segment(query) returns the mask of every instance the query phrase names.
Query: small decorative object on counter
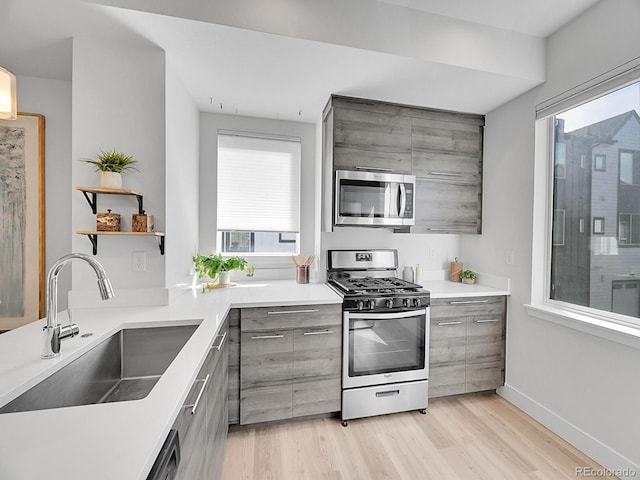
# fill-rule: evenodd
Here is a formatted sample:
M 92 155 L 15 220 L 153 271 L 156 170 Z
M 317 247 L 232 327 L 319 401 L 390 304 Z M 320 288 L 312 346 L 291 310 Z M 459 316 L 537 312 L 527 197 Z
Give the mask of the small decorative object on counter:
M 409 266 L 405 266 L 403 270 L 402 277 L 403 280 L 413 283 L 414 281 L 414 271 L 413 267 Z
M 449 277 L 450 281 L 455 282 L 461 282 L 461 276 L 463 269 L 463 264 L 459 262 L 458 261 L 458 257 L 455 257 L 453 262 L 450 263 L 450 273 Z
M 477 276 L 477 275 L 474 271 L 470 270 L 464 270 L 461 275 L 462 282 L 466 284 L 474 284 L 476 280 Z
M 121 173 L 130 170 L 138 170 L 133 166 L 137 161 L 131 157 L 115 150 L 115 148 L 111 151 L 106 151 L 101 150 L 96 156 L 97 160 L 83 159 L 83 162 L 92 165 L 101 173 L 100 180 L 100 187 L 108 189 L 122 189 L 122 180 Z
M 97 213 L 97 219 L 96 230 L 100 231 L 119 232 L 121 224 L 120 219 L 120 214 L 111 213 L 111 209 L 107 209 L 107 213 Z
M 132 232 L 152 232 L 154 229 L 154 215 L 147 215 L 143 209 L 142 214 L 132 214 Z
M 305 259 L 303 255 L 295 255 L 291 257 L 293 261 L 296 266 L 296 282 L 300 284 L 305 284 L 309 283 L 309 267 L 315 259 L 315 255 L 311 255 Z

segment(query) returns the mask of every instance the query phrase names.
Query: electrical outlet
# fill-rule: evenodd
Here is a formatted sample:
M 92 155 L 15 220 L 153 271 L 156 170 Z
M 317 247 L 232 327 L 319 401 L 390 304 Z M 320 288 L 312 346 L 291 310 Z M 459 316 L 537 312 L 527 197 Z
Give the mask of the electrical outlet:
M 436 249 L 434 248 L 429 248 L 429 256 L 431 257 L 435 257 L 436 255 Z
M 132 252 L 132 271 L 137 272 L 142 272 L 146 271 L 146 251 L 138 251 L 136 252 Z
M 514 265 L 515 263 L 515 253 L 513 250 L 509 250 L 506 254 L 506 264 L 509 265 Z

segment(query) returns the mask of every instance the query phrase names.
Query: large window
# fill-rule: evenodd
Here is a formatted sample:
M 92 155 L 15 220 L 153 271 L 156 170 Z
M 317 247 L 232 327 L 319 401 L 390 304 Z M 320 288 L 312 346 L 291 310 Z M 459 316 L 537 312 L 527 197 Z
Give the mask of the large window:
M 640 82 L 611 92 L 553 116 L 555 126 L 552 165 L 553 173 L 553 204 L 551 224 L 549 299 L 573 305 L 640 318 L 640 306 L 635 279 L 640 276 Z M 617 159 L 620 161 L 607 163 L 606 159 Z
M 300 173 L 300 139 L 250 135 L 236 132 L 218 132 L 217 207 L 218 252 L 233 254 L 289 255 L 297 253 L 299 249 Z

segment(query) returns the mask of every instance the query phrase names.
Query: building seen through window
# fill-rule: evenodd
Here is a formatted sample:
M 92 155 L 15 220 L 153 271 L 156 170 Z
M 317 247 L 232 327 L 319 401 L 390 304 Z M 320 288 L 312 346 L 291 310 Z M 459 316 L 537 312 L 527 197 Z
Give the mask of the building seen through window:
M 555 128 L 551 265 L 550 298 L 573 304 L 640 318 L 640 83 L 636 83 L 555 116 Z

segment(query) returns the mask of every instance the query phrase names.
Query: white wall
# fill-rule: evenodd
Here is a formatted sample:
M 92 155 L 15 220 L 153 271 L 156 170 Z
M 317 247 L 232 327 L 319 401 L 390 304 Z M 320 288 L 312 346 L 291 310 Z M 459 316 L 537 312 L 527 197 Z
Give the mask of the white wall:
M 73 42 L 72 109 L 72 149 L 71 162 L 73 186 L 99 186 L 98 176 L 89 165 L 81 163 L 80 159 L 93 157 L 101 149 L 107 150 L 115 148 L 135 158 L 139 171 L 123 175 L 123 188 L 143 192 L 145 211 L 155 215 L 155 229 L 163 232 L 166 224 L 165 208 L 165 53 L 157 47 L 143 43 L 124 42 L 117 39 L 77 36 Z M 162 288 L 165 284 L 165 257 L 160 255 L 155 238 L 99 237 L 97 258 L 104 266 L 111 279 L 117 296 L 119 290 L 147 288 Z M 104 212 L 109 208 L 122 215 L 122 230 L 131 230 L 131 216 L 138 211 L 135 197 L 105 195 L 98 197 L 98 212 Z M 95 218 L 81 192 L 69 191 L 71 197 L 73 230 L 95 230 Z M 96 296 L 94 273 L 85 265 L 73 262 L 73 284 L 74 294 L 87 290 L 87 296 Z M 132 251 L 146 251 L 146 272 L 132 272 Z M 72 234 L 73 251 L 91 253 L 91 244 L 86 237 Z M 168 236 L 167 251 L 171 248 Z
M 640 391 L 638 376 L 640 350 L 528 316 L 523 305 L 531 301 L 531 253 L 534 233 L 532 225 L 534 155 L 535 105 L 638 56 L 640 3 L 635 0 L 603 0 L 548 39 L 547 83 L 488 114 L 485 133 L 484 178 L 484 227 L 482 237 L 464 237 L 461 242 L 463 255 L 474 259 L 474 268 L 512 277 L 512 294 L 508 308 L 506 387 L 502 394 L 608 468 L 638 467 L 640 463 L 640 418 L 637 407 Z M 507 265 L 505 260 L 508 249 L 515 251 L 515 266 Z
M 71 83 L 66 81 L 44 79 L 22 76 L 18 73 L 17 82 L 19 109 L 22 112 L 44 114 L 46 123 L 45 137 L 46 213 L 46 268 L 48 269 L 57 258 L 71 252 L 71 198 L 69 193 L 71 189 Z M 71 286 L 71 274 L 67 273 L 60 276 L 59 285 L 58 305 L 61 310 L 67 307 L 67 293 Z
M 217 186 L 216 185 L 217 133 L 219 129 L 288 136 L 296 136 L 301 138 L 301 161 L 300 250 L 303 255 L 311 255 L 314 251 L 314 227 L 316 220 L 315 208 L 316 148 L 316 128 L 314 124 L 220 114 L 200 113 L 200 220 L 199 253 L 207 255 L 215 252 Z M 253 260 L 247 256 L 247 260 L 257 265 L 254 280 L 269 279 L 295 279 L 295 266 L 289 257 L 273 262 Z M 248 280 L 240 273 L 236 273 L 242 281 Z
M 172 66 L 168 61 L 166 81 L 166 189 L 165 207 L 166 211 L 166 228 L 167 248 L 165 277 L 167 287 L 191 283 L 192 254 L 198 249 L 199 221 L 199 113 Z

